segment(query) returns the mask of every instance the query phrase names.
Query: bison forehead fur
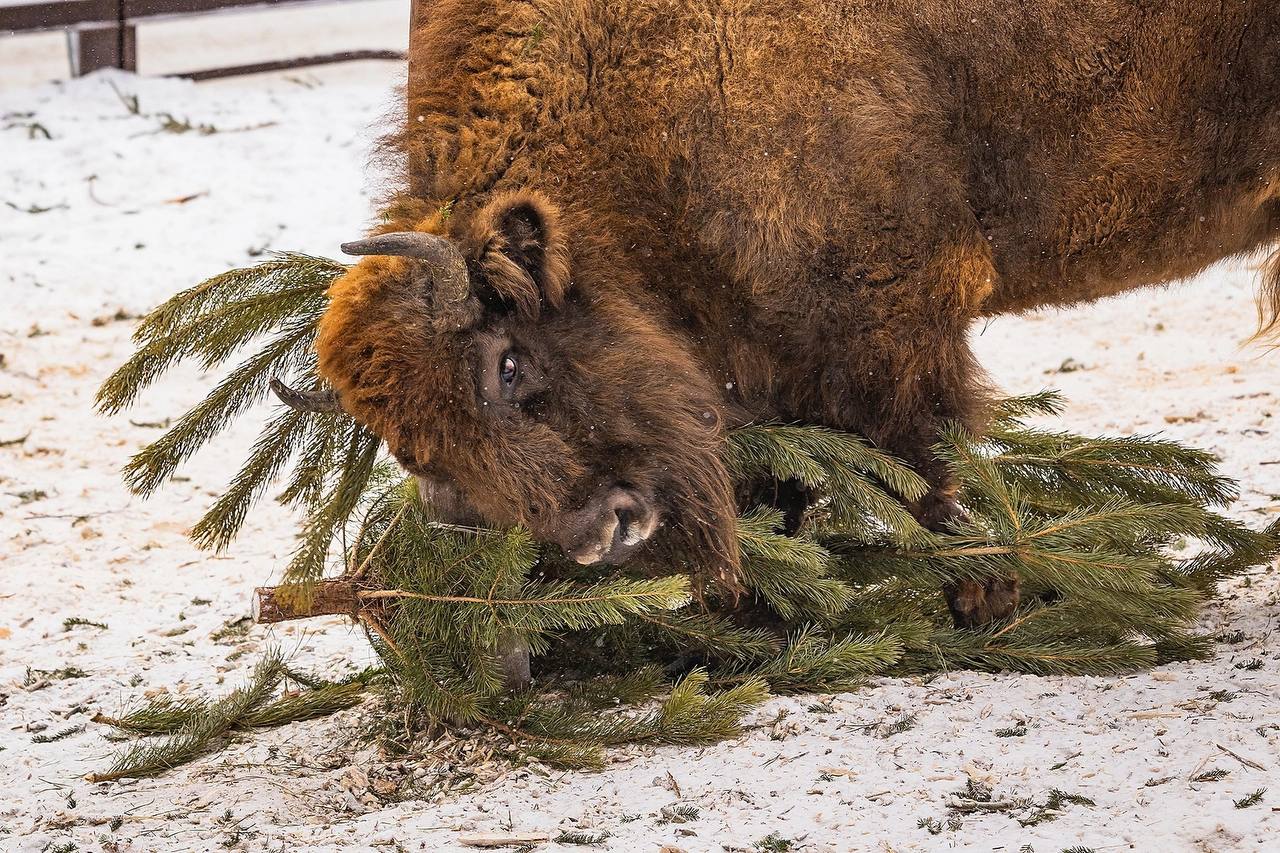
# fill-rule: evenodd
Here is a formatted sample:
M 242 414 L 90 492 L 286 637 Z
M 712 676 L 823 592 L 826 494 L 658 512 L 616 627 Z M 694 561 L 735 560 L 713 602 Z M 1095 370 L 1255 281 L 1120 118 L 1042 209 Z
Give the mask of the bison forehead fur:
M 730 486 L 715 450 L 725 425 L 775 417 L 860 431 L 910 460 L 936 488 L 918 512 L 939 526 L 958 513 L 947 471 L 929 452 L 944 420 L 980 427 L 986 394 L 966 338 L 971 323 L 983 315 L 1086 300 L 1184 277 L 1223 257 L 1265 247 L 1280 237 L 1280 19 L 1271 0 L 1229 0 L 1211 10 L 1195 0 L 955 0 L 906 3 L 812 0 L 433 0 L 413 37 L 406 114 L 384 146 L 401 168 L 386 201 L 386 229 L 443 235 L 465 256 L 470 289 L 446 306 L 413 258 L 368 257 L 334 287 L 319 339 L 320 367 L 347 409 L 379 433 L 411 471 L 456 489 L 480 518 L 521 522 L 579 555 L 622 558 L 622 543 L 664 528 L 696 540 L 727 577 L 735 566 Z M 1280 261 L 1265 267 L 1264 326 L 1280 312 Z

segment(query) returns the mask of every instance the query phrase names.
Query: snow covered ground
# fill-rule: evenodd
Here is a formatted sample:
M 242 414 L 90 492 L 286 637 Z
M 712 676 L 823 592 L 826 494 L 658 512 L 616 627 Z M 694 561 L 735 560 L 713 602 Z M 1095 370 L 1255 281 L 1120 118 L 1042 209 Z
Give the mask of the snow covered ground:
M 270 580 L 290 548 L 291 518 L 267 502 L 229 553 L 214 558 L 196 551 L 183 536 L 217 492 L 257 428 L 247 423 L 197 459 L 150 503 L 129 496 L 117 474 L 124 461 L 213 382 L 192 371 L 165 381 L 127 415 L 105 420 L 90 411 L 97 384 L 130 353 L 132 319 L 177 289 L 278 247 L 334 255 L 338 243 L 360 233 L 371 215 L 364 168 L 368 142 L 400 72 L 386 62 L 202 84 L 114 75 L 0 92 L 0 680 L 0 850 L 116 850 L 303 849 L 454 850 L 462 835 L 509 831 L 608 831 L 603 848 L 617 851 L 794 849 L 807 851 L 1020 850 L 1246 851 L 1277 848 L 1280 810 L 1280 605 L 1277 567 L 1256 569 L 1203 618 L 1206 632 L 1233 632 L 1215 660 L 1119 678 L 1044 678 L 959 672 L 930 680 L 886 678 L 855 694 L 775 700 L 753 717 L 759 727 L 733 742 L 702 750 L 632 749 L 600 773 L 515 772 L 468 794 L 422 795 L 433 768 L 399 765 L 358 744 L 367 709 L 262 733 L 157 779 L 90 785 L 82 775 L 105 766 L 115 747 L 91 715 L 114 712 L 141 693 L 223 691 L 241 682 L 262 650 L 280 644 L 304 667 L 337 676 L 370 658 L 361 635 L 341 620 L 267 628 L 246 625 L 250 589 Z M 1219 452 L 1244 489 L 1235 513 L 1259 527 L 1280 511 L 1280 355 L 1237 345 L 1254 325 L 1251 271 L 1233 264 L 1169 291 L 1141 293 L 1082 310 L 994 320 L 976 339 L 986 365 L 1009 393 L 1059 387 L 1071 401 L 1066 420 L 1074 430 L 1157 432 Z M 1096 803 L 1068 805 L 1056 820 L 1023 827 L 1010 814 L 973 812 L 948 829 L 948 806 L 971 779 L 989 786 L 995 799 L 1044 798 L 1054 787 Z M 913 714 L 915 726 L 894 735 L 867 727 Z M 662 812 L 677 803 L 695 806 L 699 817 L 680 823 Z M 1271 788 L 1255 806 L 1232 804 L 1259 788 Z M 1218 781 L 1193 781 L 1214 769 L 1227 772 Z M 937 820 L 938 835 L 917 824 Z

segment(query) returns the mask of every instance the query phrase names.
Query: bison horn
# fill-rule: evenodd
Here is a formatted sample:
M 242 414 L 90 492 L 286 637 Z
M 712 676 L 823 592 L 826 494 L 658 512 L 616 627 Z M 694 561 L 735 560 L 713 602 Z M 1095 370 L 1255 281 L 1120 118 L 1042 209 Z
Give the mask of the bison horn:
M 461 301 L 469 292 L 469 279 L 465 259 L 455 245 L 446 238 L 424 232 L 411 231 L 407 232 L 391 232 L 356 241 L 343 243 L 340 250 L 349 255 L 382 255 L 406 257 L 425 261 L 430 268 L 437 291 Z
M 297 411 L 319 413 L 336 413 L 342 411 L 336 393 L 331 390 L 301 391 L 292 388 L 277 378 L 273 378 L 270 383 L 271 389 L 283 404 Z

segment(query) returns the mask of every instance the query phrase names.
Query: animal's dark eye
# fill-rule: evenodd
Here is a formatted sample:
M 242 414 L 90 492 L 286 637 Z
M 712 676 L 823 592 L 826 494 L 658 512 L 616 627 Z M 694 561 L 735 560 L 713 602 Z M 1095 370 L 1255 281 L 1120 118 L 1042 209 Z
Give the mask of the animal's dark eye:
M 499 377 L 505 389 L 509 389 L 513 388 L 518 378 L 519 372 L 519 364 L 514 355 L 510 353 L 506 353 L 502 357 L 499 364 Z

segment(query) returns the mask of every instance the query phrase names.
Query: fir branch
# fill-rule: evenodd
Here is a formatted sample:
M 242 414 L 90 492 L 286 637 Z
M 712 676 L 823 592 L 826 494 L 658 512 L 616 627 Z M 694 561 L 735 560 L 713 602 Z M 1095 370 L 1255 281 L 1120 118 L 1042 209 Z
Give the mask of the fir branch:
M 1084 438 L 1067 434 L 1020 429 L 991 432 L 984 441 L 997 452 L 993 459 L 1006 479 L 1031 492 L 1055 493 L 1078 503 L 1096 502 L 1111 497 L 1124 497 L 1139 503 L 1186 502 L 1201 505 L 1227 506 L 1239 493 L 1235 483 L 1216 471 L 1216 456 L 1150 436 L 1118 438 Z
M 229 728 L 272 727 L 327 715 L 357 705 L 375 671 L 366 671 L 336 683 L 307 678 L 307 690 L 287 694 L 276 700 L 248 710 L 232 722 Z M 166 694 L 116 718 L 97 713 L 92 722 L 102 723 L 132 734 L 152 736 L 179 734 L 199 724 L 200 719 L 211 713 L 211 701 L 197 697 L 186 697 L 175 699 Z M 298 675 L 282 665 L 279 674 L 298 680 Z
M 1267 790 L 1264 786 L 1264 788 L 1259 788 L 1242 798 L 1233 801 L 1233 804 L 1236 809 L 1242 809 L 1249 808 L 1261 802 Z
M 314 333 L 314 326 L 325 305 L 325 290 L 347 267 L 327 260 L 289 253 L 252 267 L 224 273 L 174 297 L 147 316 L 134 333 L 140 347 L 137 354 L 105 381 L 97 394 L 97 406 L 103 413 L 114 414 L 131 405 L 139 393 L 175 364 L 191 356 L 200 355 L 202 366 L 210 369 L 249 341 L 273 328 L 301 324 Z
M 762 679 L 775 693 L 784 694 L 806 692 L 840 692 L 855 689 L 868 675 L 883 671 L 898 661 L 903 653 L 903 645 L 899 637 L 885 634 L 875 637 L 848 636 L 841 638 L 826 636 L 813 626 L 808 626 L 789 638 L 780 656 L 758 667 L 744 672 L 748 677 Z M 727 675 L 728 679 L 737 679 L 738 675 Z
M 949 666 L 990 671 L 1013 671 L 1039 675 L 1119 675 L 1155 665 L 1157 658 L 1154 646 L 1140 643 L 1123 642 L 1107 645 L 1061 641 L 1024 645 L 1013 643 L 983 643 L 980 635 L 971 639 L 952 636 L 961 632 L 945 632 L 938 636 L 933 656 L 926 653 L 910 653 L 905 657 L 906 671 L 928 671 L 936 668 L 937 661 L 942 660 Z
M 635 613 L 632 618 L 656 627 L 655 637 L 672 650 L 685 650 L 692 646 L 705 656 L 719 660 L 751 661 L 769 657 L 780 649 L 781 644 L 778 637 L 763 628 L 750 629 L 736 626 L 726 618 L 707 613 L 687 612 L 671 613 Z
M 205 752 L 215 740 L 226 734 L 243 717 L 266 702 L 279 680 L 282 670 L 282 660 L 277 652 L 266 656 L 257 666 L 247 685 L 204 707 L 195 713 L 167 740 L 158 744 L 145 743 L 136 745 L 118 757 L 107 772 L 90 774 L 87 778 L 94 782 L 109 781 L 129 777 L 150 776 L 187 762 Z
M 167 479 L 176 469 L 229 424 L 231 420 L 265 398 L 270 380 L 275 376 L 303 370 L 315 359 L 310 350 L 315 325 L 309 320 L 291 322 L 262 349 L 230 373 L 206 398 L 185 414 L 161 437 L 134 456 L 125 468 L 125 481 L 136 494 L 148 495 Z
M 711 743 L 735 736 L 741 732 L 741 717 L 749 710 L 767 700 L 770 695 L 766 682 L 759 678 L 748 678 L 726 690 L 710 693 L 705 691 L 709 678 L 705 670 L 698 669 L 690 673 L 674 688 L 660 710 L 656 719 L 654 739 L 662 743 L 689 745 Z
M 740 734 L 742 714 L 769 698 L 767 686 L 761 679 L 747 678 L 727 690 L 707 691 L 709 676 L 701 669 L 692 672 L 674 686 L 656 711 L 638 716 L 622 712 L 607 714 L 584 710 L 568 702 L 541 703 L 516 725 L 504 726 L 504 730 L 517 739 L 531 741 L 522 748 L 549 763 L 569 767 L 599 767 L 602 747 L 627 743 L 693 745 L 717 742 Z
M 197 320 L 231 299 L 269 292 L 304 287 L 323 292 L 337 278 L 349 269 L 346 265 L 329 259 L 293 252 L 281 252 L 253 266 L 224 272 L 177 294 L 149 314 L 138 327 L 133 337 L 140 342 L 172 336 L 176 330 Z
M 1204 551 L 1176 564 L 1168 574 L 1172 579 L 1191 584 L 1205 593 L 1211 592 L 1220 580 L 1240 574 L 1253 566 L 1266 564 L 1280 556 L 1280 518 L 1262 531 L 1252 531 L 1228 519 L 1216 517 L 1214 533 L 1220 544 L 1216 548 Z
M 322 503 L 326 481 L 333 471 L 342 464 L 342 451 L 350 443 L 350 433 L 353 423 L 340 415 L 331 415 L 315 413 L 295 413 L 303 416 L 304 431 L 290 446 L 280 442 L 279 452 L 296 453 L 296 461 L 291 474 L 276 499 L 280 504 L 314 510 Z M 259 442 L 269 440 L 260 435 Z
M 738 535 L 742 557 L 742 578 L 746 586 L 764 598 L 775 611 L 788 620 L 803 616 L 820 619 L 832 617 L 843 609 L 852 595 L 851 590 L 839 580 L 828 576 L 829 553 L 818 544 L 801 536 L 790 537 L 774 532 L 781 526 L 781 515 L 775 511 L 756 510 L 740 518 L 738 522 Z
M 207 711 L 209 702 L 197 697 L 174 698 L 168 694 L 162 694 L 156 698 L 133 710 L 116 717 L 98 714 L 92 718 L 92 722 L 105 724 L 132 734 L 147 735 L 172 734 L 189 725 L 194 718 Z
M 275 477 L 289 462 L 299 435 L 307 429 L 311 418 L 305 413 L 287 410 L 266 425 L 247 459 L 226 490 L 196 524 L 190 538 L 200 547 L 219 551 L 225 548 L 239 532 L 252 506 Z
M 566 693 L 566 702 L 585 710 L 613 709 L 622 704 L 635 705 L 653 698 L 661 693 L 667 686 L 667 681 L 661 669 L 654 665 L 646 665 L 627 673 L 600 676 L 576 683 Z
M 997 430 L 1022 425 L 1026 418 L 1033 416 L 1056 416 L 1062 414 L 1066 404 L 1065 400 L 1059 392 L 1051 390 L 1044 390 L 1033 394 L 1007 398 L 996 404 L 992 419 L 993 425 Z
M 326 558 L 334 535 L 345 524 L 358 504 L 373 474 L 380 445 L 380 439 L 360 426 L 352 426 L 344 463 L 335 482 L 324 500 L 306 520 L 302 532 L 301 541 L 284 573 L 284 584 L 296 587 L 305 600 L 310 585 L 323 576 Z
M 614 580 L 585 585 L 562 582 L 548 584 L 528 583 L 519 598 L 484 597 L 430 594 L 397 589 L 360 592 L 362 600 L 409 599 L 440 604 L 477 605 L 492 612 L 505 626 L 527 630 L 582 629 L 622 623 L 628 616 L 646 613 L 652 610 L 665 611 L 678 609 L 690 601 L 689 580 L 686 576 L 671 576 L 650 580 Z
M 566 743 L 539 741 L 534 741 L 521 744 L 521 752 L 528 757 L 552 766 L 567 770 L 599 770 L 605 766 L 603 747 L 593 744 L 576 742 Z
M 387 641 L 392 639 L 388 631 L 369 638 L 386 664 L 390 685 L 394 687 L 393 703 L 397 706 L 407 708 L 424 715 L 430 721 L 447 721 L 457 725 L 486 721 L 485 711 L 489 697 L 476 693 L 459 677 L 457 669 L 449 656 L 441 653 L 430 654 L 420 653 L 410 659 Z M 412 639 L 411 630 L 398 621 L 393 626 L 400 636 L 399 643 L 410 645 Z M 416 645 L 412 645 L 416 652 L 420 651 Z
M 857 436 L 822 428 L 775 424 L 744 427 L 730 433 L 726 461 L 736 480 L 742 483 L 763 475 L 781 481 L 793 479 L 810 489 L 823 493 L 829 498 L 833 523 L 838 526 L 860 528 L 872 525 L 884 536 L 895 542 L 915 542 L 925 533 L 901 502 L 919 500 L 928 489 L 924 481 L 907 467 Z

